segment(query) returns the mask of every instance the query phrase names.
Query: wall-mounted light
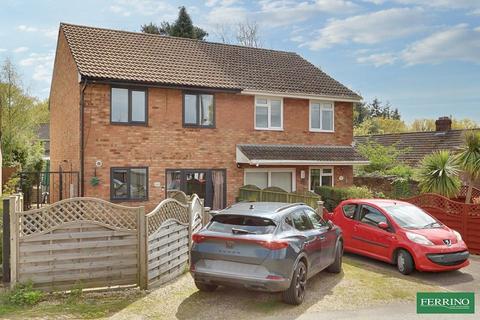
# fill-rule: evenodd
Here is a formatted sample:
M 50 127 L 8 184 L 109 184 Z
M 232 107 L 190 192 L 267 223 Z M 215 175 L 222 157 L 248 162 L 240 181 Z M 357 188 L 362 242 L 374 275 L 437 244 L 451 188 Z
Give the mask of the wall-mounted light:
M 305 179 L 306 173 L 305 175 L 305 170 L 301 170 L 300 173 L 301 179 Z

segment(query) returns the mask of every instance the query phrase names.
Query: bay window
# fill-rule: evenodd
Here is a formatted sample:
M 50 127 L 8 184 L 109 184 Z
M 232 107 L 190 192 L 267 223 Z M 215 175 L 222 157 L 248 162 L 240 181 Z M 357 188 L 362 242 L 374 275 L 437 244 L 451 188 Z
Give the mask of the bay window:
M 282 98 L 255 97 L 255 129 L 262 130 L 283 130 L 283 102 Z
M 262 189 L 269 187 L 278 187 L 288 192 L 295 191 L 295 169 L 245 169 L 244 176 L 244 185 L 254 185 Z
M 310 103 L 310 131 L 330 132 L 334 132 L 334 106 L 333 102 L 329 102 L 317 101 L 312 100 Z

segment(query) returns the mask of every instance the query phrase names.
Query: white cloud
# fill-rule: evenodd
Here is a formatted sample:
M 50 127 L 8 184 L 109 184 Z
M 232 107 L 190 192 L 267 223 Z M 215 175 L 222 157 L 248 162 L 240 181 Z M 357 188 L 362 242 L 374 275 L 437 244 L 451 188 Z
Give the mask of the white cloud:
M 37 28 L 29 26 L 24 25 L 20 25 L 16 28 L 20 31 L 29 32 L 37 32 L 38 30 Z
M 31 26 L 23 25 L 19 25 L 16 29 L 22 32 L 33 33 L 38 33 L 44 36 L 52 39 L 56 39 L 57 37 L 58 32 L 56 28 L 39 28 Z
M 33 68 L 32 79 L 39 81 L 50 82 L 53 68 L 54 56 L 55 56 L 54 51 L 50 51 L 46 53 L 30 53 L 28 57 L 19 61 L 19 65 L 23 67 L 29 68 Z
M 459 25 L 437 32 L 408 46 L 401 54 L 402 59 L 409 65 L 424 63 L 439 63 L 453 60 L 480 63 L 480 27 L 475 28 L 471 28 L 466 24 L 459 24 Z
M 325 27 L 319 30 L 316 36 L 311 40 L 302 44 L 313 50 L 318 50 L 324 48 L 328 48 L 340 44 L 346 44 L 352 42 L 362 44 L 374 44 L 390 40 L 407 36 L 425 29 L 425 18 L 423 10 L 416 8 L 394 8 L 374 12 L 366 14 L 349 17 L 345 19 L 333 19 L 328 22 Z
M 247 20 L 248 12 L 245 8 L 241 7 L 233 6 L 235 7 L 227 6 L 220 6 L 212 9 L 209 13 L 207 18 L 207 22 L 211 25 L 234 24 L 243 21 Z
M 379 67 L 385 65 L 390 65 L 394 63 L 397 59 L 396 55 L 392 53 L 374 53 L 376 54 L 371 54 L 367 56 L 362 56 L 357 58 L 357 62 L 362 63 L 368 64 L 372 64 L 376 67 Z
M 207 0 L 205 3 L 205 4 L 207 7 L 220 6 L 230 6 L 238 2 L 238 0 Z
M 28 58 L 27 58 L 20 60 L 19 64 L 22 66 L 30 66 L 35 64 L 39 64 L 48 63 L 53 64 L 54 56 L 54 52 L 52 51 L 50 52 L 45 54 L 31 53 Z
M 157 15 L 170 16 L 178 11 L 178 8 L 167 1 L 160 0 L 115 0 L 113 4 L 109 8 L 110 11 L 116 14 L 121 15 L 126 17 L 131 15 L 135 13 L 141 15 L 148 16 Z
M 394 0 L 394 2 L 402 4 L 411 5 L 417 5 L 427 7 L 443 9 L 465 9 L 480 8 L 480 0 Z
M 25 52 L 29 50 L 29 48 L 25 46 L 20 46 L 22 47 L 18 47 L 13 50 L 14 53 L 20 53 Z
M 263 20 L 265 25 L 276 26 L 289 25 L 307 20 L 316 16 L 320 13 L 337 14 L 346 14 L 354 12 L 360 7 L 351 1 L 343 0 L 326 0 L 306 1 L 284 0 L 261 0 L 259 3 L 260 9 L 257 15 L 261 23 Z
M 5 52 L 8 50 L 4 48 L 0 48 L 0 52 Z

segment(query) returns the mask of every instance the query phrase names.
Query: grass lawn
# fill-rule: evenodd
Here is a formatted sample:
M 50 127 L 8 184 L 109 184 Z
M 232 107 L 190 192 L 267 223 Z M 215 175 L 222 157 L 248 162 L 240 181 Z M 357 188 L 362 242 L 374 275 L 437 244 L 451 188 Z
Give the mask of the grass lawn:
M 127 290 L 108 292 L 96 292 L 84 293 L 79 296 L 67 294 L 54 294 L 46 295 L 39 304 L 32 306 L 19 306 L 10 304 L 5 293 L 0 296 L 0 319 L 21 319 L 30 318 L 55 319 L 59 318 L 64 319 L 93 319 L 102 318 L 117 312 L 123 309 L 136 300 L 145 296 L 145 293 L 137 289 L 127 289 Z

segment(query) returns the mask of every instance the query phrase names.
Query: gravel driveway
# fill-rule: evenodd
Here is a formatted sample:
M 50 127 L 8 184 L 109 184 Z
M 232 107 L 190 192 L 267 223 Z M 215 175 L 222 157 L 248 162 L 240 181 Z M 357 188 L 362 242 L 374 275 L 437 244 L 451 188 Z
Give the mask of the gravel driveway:
M 393 268 L 380 268 L 357 261 L 355 257 L 346 256 L 344 260 L 344 271 L 340 274 L 321 273 L 309 280 L 307 295 L 304 303 L 297 307 L 287 305 L 281 302 L 280 295 L 248 291 L 239 289 L 221 288 L 213 293 L 204 293 L 197 290 L 190 275 L 186 274 L 171 283 L 152 291 L 145 297 L 133 303 L 118 313 L 110 319 L 246 319 L 270 317 L 274 318 L 291 319 L 299 317 L 307 313 L 311 314 L 341 310 L 355 310 L 384 305 L 388 303 L 411 302 L 415 300 L 416 291 L 433 291 L 442 290 L 438 286 L 427 284 L 417 278 L 402 276 Z

